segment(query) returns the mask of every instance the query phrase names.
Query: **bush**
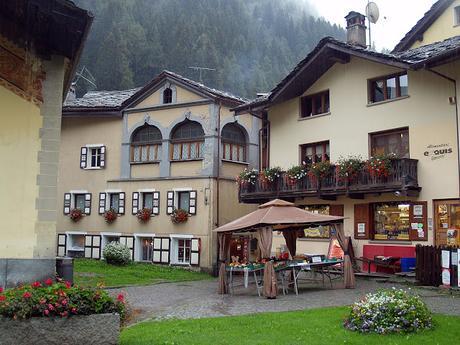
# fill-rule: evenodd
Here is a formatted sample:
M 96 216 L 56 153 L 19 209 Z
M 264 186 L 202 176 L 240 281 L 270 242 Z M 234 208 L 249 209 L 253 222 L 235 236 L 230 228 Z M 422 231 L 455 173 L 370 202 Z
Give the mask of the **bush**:
M 117 242 L 111 242 L 104 247 L 103 254 L 104 258 L 108 264 L 119 265 L 127 265 L 131 260 L 131 253 L 128 247 Z
M 408 333 L 432 327 L 432 322 L 431 313 L 423 301 L 417 296 L 404 291 L 393 288 L 392 290 L 382 290 L 375 293 L 368 294 L 360 301 L 353 305 L 349 317 L 345 320 L 344 325 L 347 329 L 364 333 L 378 333 L 382 334 L 389 333 Z
M 0 315 L 8 318 L 19 319 L 26 319 L 32 317 L 68 317 L 74 315 L 86 315 L 108 313 L 119 313 L 122 320 L 125 315 L 125 303 L 123 295 L 119 294 L 116 300 L 109 296 L 107 292 L 99 288 L 93 289 L 73 286 L 68 282 L 60 282 L 54 283 L 52 279 L 48 279 L 44 282 L 35 282 L 30 285 L 26 285 L 3 291 L 0 287 Z

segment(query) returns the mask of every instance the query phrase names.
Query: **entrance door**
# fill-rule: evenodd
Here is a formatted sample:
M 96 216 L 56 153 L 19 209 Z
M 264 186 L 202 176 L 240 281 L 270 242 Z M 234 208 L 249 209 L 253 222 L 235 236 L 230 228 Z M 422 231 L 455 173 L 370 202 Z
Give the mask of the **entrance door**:
M 434 206 L 435 226 L 435 245 L 460 245 L 460 200 L 441 200 L 439 201 L 435 201 Z

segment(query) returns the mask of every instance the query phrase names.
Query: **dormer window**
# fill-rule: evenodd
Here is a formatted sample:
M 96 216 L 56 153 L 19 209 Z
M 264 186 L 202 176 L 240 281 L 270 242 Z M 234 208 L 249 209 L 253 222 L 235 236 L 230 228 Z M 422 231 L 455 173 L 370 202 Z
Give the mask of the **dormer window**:
M 456 6 L 454 9 L 454 26 L 460 26 L 460 6 Z
M 329 90 L 315 94 L 307 96 L 301 98 L 300 115 L 301 118 L 306 118 L 318 115 L 325 114 L 330 112 Z
M 173 97 L 173 93 L 171 88 L 169 87 L 163 91 L 163 104 L 167 104 L 172 103 Z

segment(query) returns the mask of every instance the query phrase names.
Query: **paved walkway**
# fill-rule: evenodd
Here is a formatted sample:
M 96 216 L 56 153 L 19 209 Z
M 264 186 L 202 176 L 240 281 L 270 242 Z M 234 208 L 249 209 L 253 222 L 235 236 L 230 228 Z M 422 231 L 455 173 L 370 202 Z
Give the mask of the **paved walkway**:
M 393 283 L 380 282 L 373 280 L 358 279 L 356 289 L 341 289 L 341 283 L 337 282 L 333 288 L 323 288 L 318 285 L 306 285 L 302 286 L 298 297 L 292 292 L 285 296 L 281 295 L 275 300 L 269 300 L 262 297 L 258 297 L 255 289 L 235 288 L 235 294 L 222 296 L 217 294 L 217 280 L 176 283 L 167 283 L 148 286 L 130 287 L 114 290 L 110 293 L 116 294 L 121 292 L 125 294 L 134 316 L 132 322 L 136 322 L 148 319 L 160 319 L 177 318 L 181 319 L 209 317 L 215 317 L 263 312 L 272 312 L 296 310 L 333 306 L 349 305 L 360 298 L 365 294 L 383 288 L 397 287 L 407 289 L 407 285 L 400 285 Z M 454 315 L 460 315 L 460 295 L 453 296 L 447 293 L 442 293 L 437 290 L 423 289 L 416 289 L 433 312 Z

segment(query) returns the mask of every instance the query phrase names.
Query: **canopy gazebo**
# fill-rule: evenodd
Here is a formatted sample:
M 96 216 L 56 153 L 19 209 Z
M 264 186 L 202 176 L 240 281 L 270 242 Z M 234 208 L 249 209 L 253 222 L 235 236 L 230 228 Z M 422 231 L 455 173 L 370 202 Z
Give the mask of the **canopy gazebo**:
M 308 212 L 297 207 L 292 203 L 280 199 L 276 199 L 267 203 L 260 205 L 257 210 L 213 230 L 218 233 L 219 247 L 219 260 L 220 264 L 219 273 L 219 293 L 224 294 L 228 293 L 228 287 L 226 281 L 226 263 L 228 259 L 227 255 L 229 248 L 232 233 L 239 232 L 257 232 L 259 241 L 258 242 L 261 257 L 269 259 L 272 247 L 273 231 L 282 231 L 288 249 L 292 258 L 296 255 L 296 243 L 299 229 L 309 226 L 329 225 L 334 229 L 338 241 L 344 253 L 344 278 L 345 288 L 354 288 L 355 283 L 355 279 L 349 252 L 348 250 L 351 239 L 345 236 L 343 225 L 344 217 L 324 215 Z M 274 269 L 271 260 L 266 260 L 264 270 L 264 295 L 268 298 L 275 298 L 277 294 L 276 277 Z

